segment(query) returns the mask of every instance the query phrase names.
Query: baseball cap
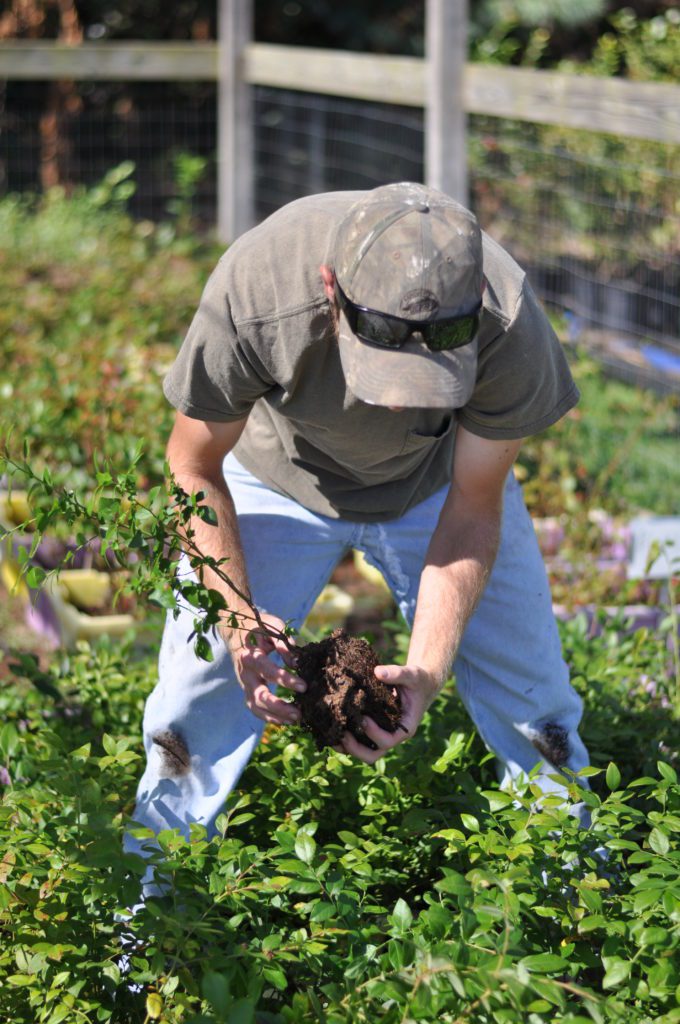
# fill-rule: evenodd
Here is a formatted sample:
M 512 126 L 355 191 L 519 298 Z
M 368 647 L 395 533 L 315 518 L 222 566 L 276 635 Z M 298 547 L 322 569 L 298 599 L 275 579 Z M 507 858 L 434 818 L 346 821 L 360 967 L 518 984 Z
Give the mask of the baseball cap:
M 339 225 L 334 243 L 334 272 L 344 294 L 353 304 L 412 321 L 429 321 L 471 313 L 479 308 L 483 290 L 483 266 L 481 229 L 473 214 L 444 193 L 417 183 L 404 182 L 375 188 L 352 205 Z M 466 404 L 474 387 L 477 363 L 477 340 L 449 351 L 432 351 L 416 333 L 400 349 L 379 348 L 354 335 L 342 311 L 339 320 L 339 349 L 345 379 L 352 393 L 365 402 L 388 406 L 438 408 L 459 408 Z

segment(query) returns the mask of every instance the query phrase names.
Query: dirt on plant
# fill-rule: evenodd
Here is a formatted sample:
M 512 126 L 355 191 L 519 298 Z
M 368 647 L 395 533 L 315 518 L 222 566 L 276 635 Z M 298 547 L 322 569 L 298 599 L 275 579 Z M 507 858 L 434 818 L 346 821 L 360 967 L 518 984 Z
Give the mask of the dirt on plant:
M 394 732 L 400 727 L 401 713 L 401 699 L 397 688 L 387 686 L 375 677 L 374 670 L 380 661 L 375 650 L 365 639 L 352 636 L 342 629 L 336 629 L 330 636 L 318 642 L 313 642 L 298 648 L 297 671 L 307 684 L 306 692 L 296 695 L 294 700 L 301 713 L 301 726 L 312 734 L 319 750 L 326 746 L 338 746 L 345 732 L 349 732 L 361 743 L 371 749 L 377 748 L 362 729 L 362 720 L 366 715 L 385 731 Z

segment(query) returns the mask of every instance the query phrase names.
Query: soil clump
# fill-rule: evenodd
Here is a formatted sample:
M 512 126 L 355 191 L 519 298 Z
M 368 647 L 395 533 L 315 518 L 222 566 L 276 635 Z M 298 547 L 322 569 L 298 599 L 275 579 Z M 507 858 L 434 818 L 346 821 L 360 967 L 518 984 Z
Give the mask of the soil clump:
M 379 661 L 376 651 L 365 639 L 351 636 L 344 629 L 336 629 L 330 636 L 318 642 L 312 642 L 298 649 L 296 671 L 307 684 L 305 693 L 295 695 L 294 701 L 301 711 L 301 726 L 312 734 L 319 750 L 326 746 L 337 746 L 347 730 L 361 743 L 371 749 L 377 748 L 361 728 L 362 717 L 368 716 L 385 731 L 394 732 L 400 727 L 401 699 L 397 688 L 387 686 L 375 677 L 374 670 Z

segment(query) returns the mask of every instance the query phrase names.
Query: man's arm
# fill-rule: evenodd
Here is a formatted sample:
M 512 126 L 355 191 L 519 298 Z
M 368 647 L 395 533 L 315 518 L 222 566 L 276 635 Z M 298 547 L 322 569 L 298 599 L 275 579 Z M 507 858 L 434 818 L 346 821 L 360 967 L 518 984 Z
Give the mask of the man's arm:
M 456 440 L 452 482 L 429 546 L 421 577 L 414 622 L 406 666 L 387 665 L 376 668 L 376 676 L 390 685 L 399 685 L 404 712 L 402 718 L 406 732 L 386 733 L 369 720 L 364 732 L 379 746 L 374 753 L 347 734 L 342 742 L 346 751 L 371 764 L 388 749 L 414 734 L 427 708 L 446 681 L 467 624 L 480 598 L 494 562 L 499 541 L 505 480 L 521 446 L 521 440 L 493 441 L 481 438 L 459 426 Z
M 219 559 L 229 558 L 224 570 L 242 594 L 251 595 L 234 504 L 223 477 L 222 466 L 224 457 L 236 444 L 245 426 L 246 418 L 233 422 L 208 422 L 190 418 L 178 412 L 167 448 L 168 463 L 178 483 L 188 493 L 204 492 L 206 504 L 215 510 L 218 527 L 212 526 L 195 517 L 191 521 L 195 544 L 203 554 Z M 276 697 L 270 692 L 268 684 L 276 684 L 297 690 L 306 688 L 302 681 L 279 667 L 267 656 L 275 651 L 285 658 L 289 652 L 283 642 L 257 632 L 250 608 L 223 580 L 206 568 L 203 573 L 204 584 L 222 593 L 229 609 L 244 618 L 243 629 L 231 630 L 225 625 L 222 631 L 226 643 L 230 650 L 250 710 L 262 720 L 280 723 L 290 723 L 299 721 L 299 712 L 293 705 Z M 269 614 L 262 614 L 263 621 L 279 631 L 285 627 L 283 621 Z

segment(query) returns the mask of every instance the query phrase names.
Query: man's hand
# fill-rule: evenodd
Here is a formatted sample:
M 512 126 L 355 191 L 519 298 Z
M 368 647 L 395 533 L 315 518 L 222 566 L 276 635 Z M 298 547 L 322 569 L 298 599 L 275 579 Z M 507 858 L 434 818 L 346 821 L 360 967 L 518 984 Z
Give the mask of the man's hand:
M 381 665 L 376 667 L 375 674 L 385 685 L 399 687 L 402 709 L 401 726 L 393 733 L 383 730 L 370 718 L 365 718 L 362 723 L 365 734 L 376 744 L 377 750 L 372 750 L 360 743 L 349 733 L 344 734 L 341 747 L 337 748 L 369 764 L 373 764 L 388 751 L 414 735 L 426 711 L 438 693 L 440 688 L 438 684 L 428 672 L 417 666 Z
M 264 721 L 281 725 L 299 723 L 300 711 L 292 704 L 275 696 L 268 687 L 273 684 L 298 692 L 304 692 L 306 685 L 303 680 L 287 671 L 271 660 L 270 655 L 275 653 L 280 655 L 285 664 L 292 666 L 295 657 L 283 640 L 257 629 L 233 631 L 227 640 L 237 675 L 245 694 L 246 705 L 254 715 Z M 271 615 L 261 614 L 262 622 L 276 633 L 283 633 L 286 624 L 280 619 Z

